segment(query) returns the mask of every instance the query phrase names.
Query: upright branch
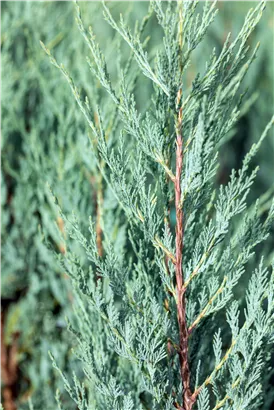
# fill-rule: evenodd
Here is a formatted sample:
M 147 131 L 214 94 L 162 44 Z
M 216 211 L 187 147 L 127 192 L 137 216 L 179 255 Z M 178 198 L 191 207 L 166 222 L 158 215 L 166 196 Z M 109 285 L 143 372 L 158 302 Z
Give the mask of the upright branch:
M 184 217 L 181 202 L 181 179 L 183 163 L 183 148 L 182 125 L 182 111 L 180 108 L 176 126 L 176 163 L 175 192 L 176 224 L 176 238 L 175 242 L 176 248 L 176 260 L 175 267 L 177 291 L 177 314 L 179 329 L 179 350 L 178 350 L 180 365 L 180 371 L 182 380 L 183 392 L 183 405 L 182 410 L 191 410 L 195 401 L 192 397 L 192 394 L 190 388 L 190 373 L 188 361 L 188 330 L 186 318 L 186 306 L 184 286 L 184 280 L 182 264 L 183 256 Z M 178 94 L 178 98 L 180 99 L 181 93 L 181 89 Z
M 181 180 L 183 164 L 183 144 L 182 125 L 183 115 L 181 102 L 182 96 L 182 89 L 180 86 L 177 96 L 177 106 L 179 107 L 178 116 L 176 119 L 176 172 L 174 184 L 175 188 L 176 227 L 176 237 L 175 241 L 176 253 L 175 252 L 176 259 L 175 266 L 177 293 L 177 315 L 179 330 L 179 348 L 178 350 L 183 391 L 183 405 L 180 410 L 191 410 L 195 401 L 192 395 L 190 387 L 190 372 L 188 360 L 188 330 L 186 318 L 186 306 L 183 269 L 182 265 L 183 259 L 184 220 L 183 207 L 181 201 Z M 182 4 L 180 4 L 179 11 L 179 28 L 178 32 L 179 36 L 179 43 L 180 53 L 182 56 L 182 49 L 183 45 L 182 36 L 183 25 L 182 18 Z M 180 57 L 179 62 L 179 68 L 181 74 L 182 72 L 182 60 Z

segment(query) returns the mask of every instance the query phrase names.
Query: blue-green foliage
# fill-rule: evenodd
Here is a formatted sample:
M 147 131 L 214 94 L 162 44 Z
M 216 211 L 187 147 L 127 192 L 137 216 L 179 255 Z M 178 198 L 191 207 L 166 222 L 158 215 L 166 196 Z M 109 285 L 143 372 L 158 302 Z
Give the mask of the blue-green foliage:
M 62 28 L 67 18 L 71 18 L 72 11 L 60 4 L 16 3 L 3 2 L 2 9 L 2 190 L 2 302 L 4 318 L 5 344 L 10 347 L 13 343 L 13 334 L 19 333 L 17 353 L 16 357 L 17 377 L 17 401 L 18 408 L 28 408 L 27 399 L 31 394 L 34 407 L 52 409 L 56 407 L 54 396 L 55 389 L 62 386 L 54 374 L 48 355 L 49 350 L 58 355 L 63 368 L 75 361 L 69 350 L 74 342 L 67 334 L 65 316 L 71 313 L 71 287 L 64 272 L 57 263 L 53 253 L 48 247 L 61 251 L 64 245 L 64 238 L 58 233 L 62 226 L 62 222 L 52 204 L 51 197 L 47 184 L 54 185 L 56 192 L 62 196 L 62 205 L 70 213 L 73 208 L 82 209 L 83 214 L 93 212 L 94 202 L 91 198 L 89 176 L 92 171 L 92 166 L 86 164 L 82 151 L 86 149 L 87 142 L 83 135 L 84 128 L 81 124 L 81 114 L 77 115 L 74 105 L 70 103 L 69 94 L 66 90 L 58 87 L 59 81 L 48 75 L 48 68 L 39 44 L 40 37 L 47 42 L 52 38 L 52 30 L 58 28 L 55 22 L 47 20 L 47 24 L 42 24 L 48 14 L 56 13 L 55 17 L 61 16 L 59 27 L 60 32 L 52 42 L 52 46 L 57 45 L 70 32 Z M 77 53 L 77 44 L 71 45 L 71 54 Z
M 174 257 L 175 253 L 173 228 L 168 226 L 168 215 L 173 206 L 172 182 L 174 178 L 175 120 L 180 109 L 183 114 L 182 131 L 184 138 L 184 166 L 181 182 L 182 194 L 180 204 L 184 212 L 184 236 L 183 265 L 188 323 L 191 373 L 196 375 L 196 391 L 200 392 L 198 409 L 237 408 L 257 408 L 262 399 L 260 382 L 272 334 L 273 285 L 263 258 L 250 279 L 245 299 L 245 318 L 239 325 L 239 304 L 236 300 L 234 289 L 243 275 L 248 275 L 256 246 L 266 240 L 274 214 L 272 205 L 267 216 L 261 216 L 259 202 L 247 205 L 247 197 L 259 169 L 251 169 L 251 163 L 273 122 L 272 118 L 261 136 L 246 155 L 239 170 L 232 170 L 229 182 L 216 189 L 219 149 L 241 115 L 242 98 L 239 94 L 240 87 L 257 53 L 257 47 L 249 53 L 248 39 L 261 18 L 264 4 L 260 4 L 248 13 L 239 34 L 231 41 L 228 35 L 219 54 L 213 51 L 204 69 L 200 70 L 189 88 L 184 87 L 183 76 L 190 66 L 192 53 L 203 39 L 216 14 L 214 3 L 205 3 L 201 14 L 197 14 L 195 2 L 163 3 L 156 1 L 150 3 L 149 18 L 154 11 L 163 30 L 163 39 L 152 61 L 138 30 L 132 31 L 122 17 L 117 21 L 104 3 L 104 18 L 130 47 L 132 59 L 121 75 L 117 85 L 112 84 L 105 60 L 91 29 L 87 32 L 82 21 L 80 10 L 76 5 L 78 26 L 91 52 L 89 63 L 93 73 L 109 95 L 108 104 L 97 102 L 98 125 L 93 121 L 94 113 L 88 102 L 84 102 L 66 69 L 56 61 L 49 50 L 43 45 L 53 64 L 62 71 L 70 85 L 80 107 L 88 121 L 94 138 L 92 144 L 105 185 L 111 187 L 126 218 L 129 244 L 117 253 L 105 230 L 103 256 L 98 254 L 94 225 L 91 220 L 89 238 L 83 235 L 76 218 L 72 219 L 60 209 L 70 237 L 84 248 L 91 267 L 87 270 L 70 250 L 60 260 L 72 279 L 79 298 L 78 330 L 79 352 L 87 379 L 87 392 L 77 379 L 71 384 L 60 370 L 67 390 L 79 408 L 140 408 L 144 405 L 157 409 L 172 409 L 177 401 L 183 407 L 178 357 L 175 352 L 179 342 L 177 329 Z M 146 110 L 138 110 L 135 99 L 136 88 L 129 73 L 134 64 L 154 85 Z M 116 127 L 110 128 L 109 121 L 116 114 L 118 118 Z M 222 309 L 227 311 L 227 326 L 219 313 Z M 181 86 L 183 93 L 180 99 L 176 97 Z M 245 215 L 241 224 L 238 215 Z
M 21 359 L 34 389 L 33 408 L 86 409 L 171 409 L 184 407 L 177 349 L 179 343 L 175 270 L 174 190 L 176 138 L 176 119 L 181 108 L 183 114 L 182 131 L 184 139 L 180 205 L 184 213 L 183 265 L 187 321 L 189 329 L 189 357 L 192 390 L 199 393 L 195 408 L 200 410 L 268 408 L 271 398 L 266 394 L 268 383 L 264 368 L 270 364 L 270 347 L 273 340 L 273 281 L 270 231 L 274 216 L 270 183 L 265 181 L 263 196 L 252 194 L 257 178 L 263 179 L 255 165 L 263 160 L 259 150 L 271 142 L 269 136 L 273 120 L 268 107 L 246 138 L 248 146 L 241 155 L 233 152 L 235 159 L 222 160 L 239 136 L 241 122 L 246 117 L 251 125 L 261 100 L 255 79 L 260 69 L 262 51 L 248 46 L 253 37 L 266 38 L 260 21 L 265 4 L 257 4 L 238 25 L 238 30 L 229 35 L 222 30 L 226 14 L 213 2 L 154 2 L 129 5 L 133 13 L 126 13 L 127 7 L 114 3 L 76 6 L 76 25 L 70 23 L 73 15 L 71 3 L 54 5 L 63 18 L 50 14 L 47 4 L 19 8 L 7 7 L 7 23 L 13 11 L 31 16 L 34 9 L 41 13 L 31 29 L 32 48 L 40 40 L 53 65 L 59 69 L 69 84 L 62 83 L 57 72 L 49 69 L 42 49 L 35 62 L 10 55 L 9 35 L 4 42 L 4 64 L 20 59 L 4 89 L 3 129 L 4 133 L 4 175 L 12 178 L 12 204 L 8 198 L 9 183 L 4 184 L 3 251 L 4 294 L 10 296 L 27 287 L 27 295 L 9 309 L 10 322 L 14 323 L 13 309 L 21 312 L 8 334 L 18 329 L 22 334 L 22 346 L 29 339 L 25 332 L 41 331 L 34 346 L 30 346 L 31 360 Z M 31 83 L 17 84 L 18 70 L 22 61 L 27 62 L 25 70 L 40 93 L 26 112 L 19 96 L 26 98 Z M 47 386 L 51 371 L 44 376 L 41 362 L 49 369 L 46 350 L 50 350 L 53 366 L 62 376 Z M 11 137 L 20 139 L 20 159 L 13 157 Z M 38 22 L 50 15 L 46 20 L 50 26 L 42 31 Z M 225 165 L 236 164 L 238 169 L 227 172 Z M 69 322 L 67 334 L 63 326 L 65 314 Z M 17 29 L 5 24 L 15 38 Z M 84 19 L 91 20 L 93 28 L 87 29 Z M 16 105 L 8 104 L 16 91 Z M 56 394 L 57 404 L 53 402 L 56 386 L 62 390 Z M 59 322 L 62 328 L 61 337 L 55 328 Z M 75 351 L 73 357 L 67 352 L 73 344 Z M 50 31 L 56 33 L 56 38 L 50 42 Z M 34 310 L 37 321 L 28 318 Z M 269 45 L 263 45 L 264 53 L 269 53 Z M 37 309 L 37 300 L 46 302 Z M 57 20 L 61 32 L 53 28 Z M 223 184 L 223 174 L 231 174 Z M 251 91 L 245 92 L 247 80 Z M 118 18 L 119 7 L 124 11 Z M 64 389 L 72 400 L 68 401 Z

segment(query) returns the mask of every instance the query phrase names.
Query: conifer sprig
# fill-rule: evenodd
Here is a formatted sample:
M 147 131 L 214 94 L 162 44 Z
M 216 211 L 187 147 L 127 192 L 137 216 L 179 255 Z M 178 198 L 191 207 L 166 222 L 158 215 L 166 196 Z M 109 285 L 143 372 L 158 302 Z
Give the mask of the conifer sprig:
M 116 85 L 110 75 L 106 59 L 97 42 L 93 30 L 86 31 L 81 17 L 80 8 L 76 5 L 77 23 L 91 54 L 88 64 L 106 94 L 96 110 L 96 122 L 87 98 L 85 103 L 66 70 L 51 56 L 49 51 L 43 46 L 51 61 L 65 76 L 93 134 L 93 149 L 104 178 L 100 183 L 100 196 L 104 195 L 104 208 L 110 191 L 114 192 L 116 215 L 124 238 L 120 244 L 119 234 L 109 233 L 107 208 L 97 217 L 102 223 L 99 227 L 90 222 L 90 237 L 84 234 L 76 219 L 71 220 L 60 210 L 70 238 L 81 246 L 90 265 L 86 267 L 68 245 L 66 254 L 60 256 L 60 263 L 72 278 L 84 318 L 77 316 L 79 332 L 70 327 L 77 336 L 81 347 L 80 358 L 84 363 L 90 394 L 86 394 L 83 386 L 74 375 L 72 385 L 61 371 L 66 389 L 79 408 L 89 408 L 89 400 L 96 408 L 113 409 L 140 408 L 193 410 L 255 408 L 260 399 L 259 379 L 262 375 L 263 353 L 267 357 L 273 326 L 272 307 L 273 289 L 267 267 L 263 259 L 251 277 L 246 296 L 245 324 L 239 326 L 239 306 L 234 290 L 242 276 L 248 273 L 248 265 L 254 258 L 254 248 L 267 239 L 273 212 L 271 207 L 267 216 L 259 213 L 258 203 L 248 208 L 248 195 L 258 172 L 258 166 L 251 170 L 251 165 L 273 122 L 272 118 L 258 141 L 246 155 L 239 171 L 232 170 L 229 182 L 216 189 L 218 166 L 218 152 L 240 116 L 242 99 L 238 93 L 250 66 L 255 59 L 258 47 L 249 55 L 248 41 L 261 16 L 265 4 L 261 3 L 249 13 L 239 33 L 231 44 L 228 36 L 218 56 L 213 52 L 202 74 L 198 72 L 190 87 L 184 86 L 184 77 L 189 67 L 193 52 L 203 40 L 216 15 L 215 3 L 206 2 L 200 15 L 197 2 L 168 2 L 154 1 L 140 31 L 132 31 L 121 16 L 118 24 L 107 6 L 103 4 L 105 20 L 130 48 L 136 65 L 130 59 Z M 151 56 L 146 42 L 142 40 L 144 25 L 149 23 L 154 10 L 164 37 L 161 44 Z M 130 81 L 138 76 L 138 70 L 151 81 L 150 107 L 144 109 L 137 103 L 135 81 Z M 226 309 L 226 327 L 217 313 Z M 230 331 L 231 339 L 226 350 L 223 339 Z M 114 129 L 109 126 L 109 118 L 117 117 Z M 175 212 L 175 225 L 171 214 Z M 242 224 L 237 218 L 244 216 Z

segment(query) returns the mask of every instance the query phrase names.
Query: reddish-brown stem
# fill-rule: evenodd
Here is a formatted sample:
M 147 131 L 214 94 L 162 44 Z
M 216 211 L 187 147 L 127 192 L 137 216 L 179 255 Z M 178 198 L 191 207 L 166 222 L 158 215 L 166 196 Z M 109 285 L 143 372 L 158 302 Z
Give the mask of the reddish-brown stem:
M 195 400 L 192 396 L 192 393 L 190 387 L 190 372 L 188 360 L 188 330 L 186 318 L 186 307 L 184 283 L 183 270 L 182 264 L 183 256 L 184 221 L 183 211 L 181 201 L 181 179 L 183 163 L 183 148 L 182 125 L 182 112 L 180 109 L 176 126 L 176 164 L 175 191 L 176 224 L 176 262 L 175 267 L 177 291 L 177 314 L 179 329 L 179 353 L 180 371 L 182 380 L 183 394 L 183 405 L 182 410 L 191 410 L 194 404 Z M 178 101 L 180 98 L 180 91 L 178 94 Z
M 176 238 L 175 242 L 176 250 L 175 254 L 176 260 L 175 266 L 177 293 L 177 315 L 179 330 L 179 348 L 178 350 L 180 366 L 180 372 L 182 381 L 183 395 L 183 401 L 182 406 L 179 406 L 180 410 L 191 410 L 197 398 L 193 397 L 190 386 L 190 370 L 188 360 L 188 339 L 189 335 L 186 317 L 186 306 L 184 280 L 183 267 L 184 224 L 183 204 L 181 202 L 181 181 L 183 165 L 183 157 L 184 153 L 183 146 L 182 123 L 183 116 L 182 112 L 183 108 L 181 104 L 182 92 L 182 88 L 180 87 L 177 94 L 177 108 L 181 105 L 176 122 L 176 171 L 174 183 L 175 187 L 176 228 Z M 179 61 L 179 69 L 181 75 L 184 67 L 182 65 L 183 35 L 183 17 L 182 0 L 179 3 L 179 21 L 178 32 L 180 56 Z

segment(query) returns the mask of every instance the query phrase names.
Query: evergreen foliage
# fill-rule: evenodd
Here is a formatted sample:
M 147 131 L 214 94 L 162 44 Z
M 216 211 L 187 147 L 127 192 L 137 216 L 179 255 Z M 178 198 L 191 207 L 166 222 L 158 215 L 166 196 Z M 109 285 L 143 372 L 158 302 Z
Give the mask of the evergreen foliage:
M 75 359 L 69 351 L 74 342 L 68 335 L 65 318 L 71 311 L 72 292 L 68 279 L 57 263 L 52 250 L 48 249 L 47 243 L 60 252 L 64 251 L 64 238 L 58 232 L 63 230 L 63 223 L 53 206 L 47 183 L 54 185 L 56 192 L 62 196 L 64 209 L 69 212 L 75 207 L 82 210 L 83 214 L 93 212 L 94 207 L 90 197 L 90 169 L 83 161 L 82 149 L 86 144 L 79 134 L 80 129 L 84 133 L 81 114 L 77 115 L 68 93 L 57 88 L 58 81 L 52 77 L 50 81 L 46 80 L 47 65 L 38 43 L 41 37 L 55 47 L 61 40 L 62 36 L 58 35 L 52 40 L 52 30 L 58 28 L 53 20 L 41 29 L 41 23 L 49 13 L 62 16 L 59 25 L 63 28 L 69 15 L 73 19 L 72 8 L 65 13 L 64 3 L 46 4 L 17 2 L 6 2 L 2 7 L 2 182 L 2 293 L 2 325 L 5 337 L 1 341 L 5 365 L 2 367 L 3 403 L 7 409 L 13 409 L 12 399 L 17 399 L 17 407 L 28 410 L 28 398 L 31 394 L 34 408 L 55 409 L 54 392 L 58 386 L 62 391 L 62 385 L 53 371 L 48 355 L 49 350 L 58 355 L 60 363 L 64 369 L 74 366 Z M 81 52 L 75 42 L 70 53 Z M 78 138 L 75 143 L 75 130 L 77 126 Z M 24 81 L 19 80 L 24 72 Z M 12 362 L 15 370 L 10 370 Z
M 55 72 L 52 83 L 45 81 L 47 64 L 42 53 L 28 73 L 40 93 L 27 112 L 18 111 L 25 106 L 18 97 L 16 108 L 6 103 L 3 115 L 5 175 L 12 179 L 12 188 L 3 182 L 4 217 L 2 221 L 4 238 L 3 255 L 4 298 L 9 299 L 19 293 L 17 304 L 9 310 L 10 335 L 19 330 L 23 355 L 27 340 L 41 325 L 42 337 L 36 337 L 29 361 L 21 359 L 35 392 L 28 408 L 91 409 L 165 409 L 200 410 L 268 408 L 271 398 L 266 370 L 271 364 L 271 346 L 273 342 L 273 278 L 274 266 L 270 234 L 274 216 L 273 188 L 258 198 L 252 191 L 261 175 L 256 165 L 262 148 L 268 143 L 273 119 L 268 113 L 249 139 L 252 143 L 237 170 L 232 168 L 229 180 L 220 184 L 225 149 L 237 132 L 237 126 L 250 108 L 255 112 L 261 98 L 245 91 L 244 82 L 249 72 L 255 77 L 260 61 L 258 46 L 251 50 L 249 44 L 265 7 L 264 3 L 257 4 L 247 15 L 237 35 L 228 35 L 221 49 L 212 49 L 211 35 L 218 16 L 215 2 L 162 1 L 151 1 L 147 14 L 133 27 L 129 13 L 117 18 L 113 4 L 98 3 L 93 10 L 102 9 L 113 39 L 106 47 L 94 34 L 102 21 L 94 22 L 94 29 L 87 29 L 80 10 L 88 5 L 76 5 L 76 20 L 83 42 L 65 21 L 64 6 L 58 5 L 63 16 L 60 25 L 66 27 L 71 49 L 64 47 L 60 53 L 53 50 L 59 37 L 52 41 L 36 27 L 28 38 L 43 39 L 42 47 L 67 81 L 70 87 L 62 86 Z M 3 93 L 6 102 L 22 87 L 20 96 L 25 99 L 30 86 L 20 85 L 15 74 Z M 15 165 L 8 141 L 10 137 L 22 140 L 21 157 Z M 45 355 L 49 349 L 53 367 L 61 377 L 54 380 Z M 4 64 L 10 64 L 10 43 L 5 41 Z M 145 37 L 155 22 L 157 36 Z M 89 55 L 85 69 L 83 56 L 88 48 Z M 63 326 L 65 314 L 68 319 L 68 334 Z M 73 344 L 77 361 L 68 353 Z M 200 60 L 196 75 L 192 67 Z M 58 62 L 65 58 L 68 69 Z M 37 300 L 44 300 L 45 305 L 36 306 Z M 64 277 L 64 273 L 70 277 L 73 287 Z M 55 328 L 61 325 L 61 338 Z M 69 87 L 77 103 L 70 98 Z M 57 17 L 52 17 L 50 24 L 54 25 Z M 206 57 L 203 50 L 211 47 Z M 27 287 L 27 297 L 21 294 Z M 44 376 L 43 363 L 48 368 Z
M 103 3 L 105 19 L 130 47 L 131 55 L 127 65 L 121 68 L 117 87 L 112 84 L 104 57 L 91 29 L 87 31 L 83 24 L 79 6 L 76 7 L 78 26 L 91 52 L 89 63 L 92 73 L 109 96 L 108 105 L 100 103 L 96 110 L 98 122 L 94 122 L 94 109 L 87 98 L 83 99 L 69 74 L 42 44 L 51 61 L 64 75 L 91 129 L 93 151 L 96 162 L 105 182 L 113 191 L 121 210 L 120 223 L 126 230 L 129 243 L 121 242 L 118 253 L 104 228 L 103 254 L 99 254 L 96 242 L 96 230 L 91 217 L 88 238 L 83 234 L 76 217 L 70 218 L 59 208 L 69 236 L 84 248 L 89 264 L 88 270 L 68 246 L 65 254 L 60 256 L 60 262 L 73 281 L 79 299 L 78 328 L 70 327 L 79 340 L 79 354 L 88 381 L 87 390 L 76 377 L 70 382 L 53 359 L 53 363 L 62 375 L 67 391 L 80 409 L 96 408 L 125 409 L 148 407 L 163 409 L 177 408 L 189 410 L 197 404 L 198 409 L 258 408 L 260 401 L 262 370 L 269 359 L 269 346 L 272 341 L 273 323 L 273 281 L 263 257 L 250 279 L 245 298 L 244 318 L 239 322 L 240 309 L 233 291 L 254 255 L 255 248 L 266 239 L 274 214 L 273 203 L 267 216 L 259 217 L 259 202 L 247 206 L 247 197 L 259 168 L 251 169 L 251 163 L 273 122 L 272 118 L 259 139 L 246 155 L 239 171 L 232 170 L 229 182 L 217 189 L 215 185 L 218 163 L 218 151 L 228 133 L 239 118 L 242 98 L 238 93 L 243 80 L 257 53 L 257 48 L 249 53 L 248 39 L 259 21 L 265 5 L 261 3 L 248 13 L 240 31 L 233 41 L 228 36 L 218 56 L 214 49 L 203 71 L 197 74 L 189 89 L 184 88 L 184 75 L 190 66 L 191 56 L 202 40 L 216 15 L 215 3 L 205 3 L 201 13 L 197 13 L 197 2 L 164 3 L 153 1 L 141 27 L 132 32 L 121 15 L 120 22 L 114 19 L 108 7 Z M 154 12 L 163 31 L 163 40 L 152 62 L 147 53 L 141 35 L 150 14 Z M 134 93 L 136 66 L 154 85 L 147 108 L 141 113 L 137 108 Z M 175 233 L 169 215 L 174 207 L 176 214 Z M 213 341 L 213 348 L 203 343 L 203 339 Z M 221 316 L 220 311 L 226 311 L 226 324 Z

